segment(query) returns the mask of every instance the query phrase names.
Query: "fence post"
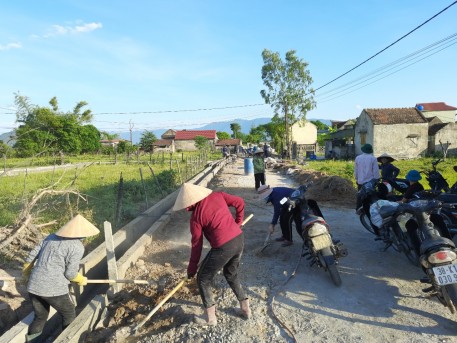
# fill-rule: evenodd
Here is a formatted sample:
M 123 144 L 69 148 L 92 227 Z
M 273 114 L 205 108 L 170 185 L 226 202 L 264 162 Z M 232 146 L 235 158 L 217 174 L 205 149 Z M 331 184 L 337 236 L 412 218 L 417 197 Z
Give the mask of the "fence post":
M 156 182 L 160 192 L 162 196 L 163 198 L 164 196 L 162 189 L 158 180 L 152 168 L 148 162 L 148 166 Z
M 122 173 L 121 171 L 119 185 L 118 187 L 117 202 L 115 218 L 116 226 L 118 229 L 120 222 L 121 212 L 122 208 L 123 190 L 123 178 Z
M 146 186 L 144 181 L 142 172 L 142 168 L 140 167 L 139 169 L 141 180 L 142 183 L 145 196 L 145 199 L 147 208 L 149 208 L 149 204 L 148 199 Z
M 178 172 L 180 177 L 180 181 L 182 185 L 183 183 L 183 181 L 180 168 L 179 162 L 176 158 L 176 163 L 178 168 Z

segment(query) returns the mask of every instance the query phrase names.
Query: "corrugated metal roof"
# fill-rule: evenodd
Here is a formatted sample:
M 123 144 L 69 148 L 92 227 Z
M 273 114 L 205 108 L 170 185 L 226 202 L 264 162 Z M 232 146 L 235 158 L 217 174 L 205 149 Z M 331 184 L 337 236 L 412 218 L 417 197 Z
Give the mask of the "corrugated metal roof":
M 364 109 L 365 113 L 369 116 L 373 123 L 374 124 L 402 124 L 423 123 L 427 123 L 427 121 L 420 111 L 415 108 L 386 108 L 382 109 Z
M 176 131 L 175 141 L 176 140 L 191 140 L 195 139 L 196 136 L 202 136 L 209 139 L 216 139 L 216 130 L 183 130 L 181 131 Z
M 416 104 L 416 107 L 420 106 L 424 107 L 422 111 L 444 111 L 457 110 L 457 108 L 452 106 L 450 106 L 443 102 L 438 102 L 434 103 L 420 103 Z

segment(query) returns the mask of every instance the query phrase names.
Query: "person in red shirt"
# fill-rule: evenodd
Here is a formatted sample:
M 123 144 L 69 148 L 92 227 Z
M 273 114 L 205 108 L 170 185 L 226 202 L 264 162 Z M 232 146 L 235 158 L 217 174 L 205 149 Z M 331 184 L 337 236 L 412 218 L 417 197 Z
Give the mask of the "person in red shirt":
M 197 273 L 197 282 L 201 298 L 206 311 L 206 325 L 217 325 L 216 306 L 211 287 L 215 275 L 222 269 L 225 278 L 240 303 L 240 314 L 247 319 L 251 316 L 249 301 L 239 279 L 239 269 L 240 261 L 244 247 L 244 238 L 241 226 L 243 221 L 245 204 L 242 198 L 222 192 L 214 192 L 207 188 L 189 183 L 184 183 L 181 188 L 173 207 L 173 211 L 184 209 L 191 212 L 190 224 L 191 240 L 191 254 L 187 270 L 187 275 L 190 280 Z M 203 237 L 205 237 L 211 246 L 211 249 L 198 267 L 203 245 Z M 235 208 L 235 219 L 230 211 L 229 207 Z

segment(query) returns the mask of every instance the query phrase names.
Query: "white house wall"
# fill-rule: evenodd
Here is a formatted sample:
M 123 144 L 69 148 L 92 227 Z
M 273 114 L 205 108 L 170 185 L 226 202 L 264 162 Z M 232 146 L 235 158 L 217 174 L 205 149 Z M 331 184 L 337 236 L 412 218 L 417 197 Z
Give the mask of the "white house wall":
M 394 157 L 403 159 L 416 158 L 426 153 L 428 144 L 428 123 L 421 123 L 417 124 L 401 124 L 375 125 L 373 134 L 374 138 L 373 143 L 374 154 L 377 156 L 383 153 L 388 153 Z M 418 136 L 416 137 L 408 137 L 409 136 Z
M 430 118 L 437 117 L 444 123 L 454 123 L 456 119 L 456 114 L 455 110 L 451 110 L 453 111 L 425 111 L 421 113 L 427 118 Z
M 317 126 L 312 123 L 308 121 L 303 125 L 302 126 L 298 123 L 295 123 L 292 127 L 292 137 L 291 141 L 295 142 L 297 144 L 315 144 L 317 140 Z
M 372 144 L 374 149 L 376 149 L 373 143 L 373 124 L 371 119 L 366 114 L 363 110 L 357 119 L 355 127 L 354 140 L 355 150 L 355 154 L 358 155 L 362 153 L 361 146 L 367 143 Z M 365 140 L 366 141 L 362 142 L 362 136 L 365 135 Z
M 440 140 L 446 148 L 447 143 L 451 144 L 448 150 L 448 156 L 457 156 L 457 125 L 454 123 L 450 123 L 438 131 L 435 135 L 430 137 L 431 140 L 429 148 L 430 148 L 430 152 L 442 152 L 442 148 L 440 144 Z

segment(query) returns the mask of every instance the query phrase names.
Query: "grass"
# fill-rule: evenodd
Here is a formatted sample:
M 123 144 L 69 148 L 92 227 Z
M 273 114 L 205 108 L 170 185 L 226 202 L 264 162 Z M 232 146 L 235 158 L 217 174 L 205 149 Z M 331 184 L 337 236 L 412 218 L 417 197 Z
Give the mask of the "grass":
M 324 172 L 329 175 L 336 175 L 342 177 L 351 181 L 356 188 L 356 185 L 353 172 L 354 168 L 354 161 L 330 160 L 307 160 L 305 165 L 301 166 L 302 168 Z M 422 159 L 406 160 L 402 160 L 394 161 L 393 163 L 400 171 L 399 178 L 404 178 L 409 170 L 414 169 L 419 171 L 432 170 L 432 161 L 437 160 L 432 158 L 420 158 Z M 457 158 L 449 158 L 445 161 L 441 162 L 437 165 L 437 169 L 443 176 L 451 187 L 457 180 L 457 172 L 453 171 L 453 166 L 457 165 Z M 420 181 L 425 189 L 430 189 L 423 173 L 422 174 L 423 179 Z
M 0 178 L 0 227 L 13 224 L 24 205 L 41 189 L 50 187 L 54 190 L 59 191 L 69 189 L 79 192 L 87 201 L 73 194 L 67 197 L 60 195 L 50 195 L 41 200 L 36 209 L 37 217 L 35 223 L 47 223 L 53 220 L 57 220 L 56 224 L 46 228 L 51 232 L 56 230 L 70 218 L 71 213 L 81 213 L 98 227 L 102 227 L 104 221 L 110 221 L 115 226 L 121 226 L 134 218 L 140 213 L 177 188 L 179 184 L 204 168 L 207 159 L 220 159 L 220 153 L 203 157 L 196 153 L 157 154 L 145 157 L 141 160 L 128 163 L 124 161 L 117 164 L 106 164 L 94 163 L 86 167 L 78 167 L 66 170 L 58 169 L 51 171 L 35 173 L 29 172 L 14 176 L 4 176 Z M 123 181 L 123 195 L 120 221 L 116 224 L 116 213 L 118 201 L 119 182 L 122 174 Z M 33 163 L 29 159 L 15 161 L 14 165 L 18 167 Z M 97 156 L 87 157 L 84 162 L 95 161 Z M 79 158 L 71 162 L 73 163 L 84 161 Z M 150 172 L 149 165 L 154 172 L 155 178 Z M 172 161 L 170 170 L 170 156 Z

